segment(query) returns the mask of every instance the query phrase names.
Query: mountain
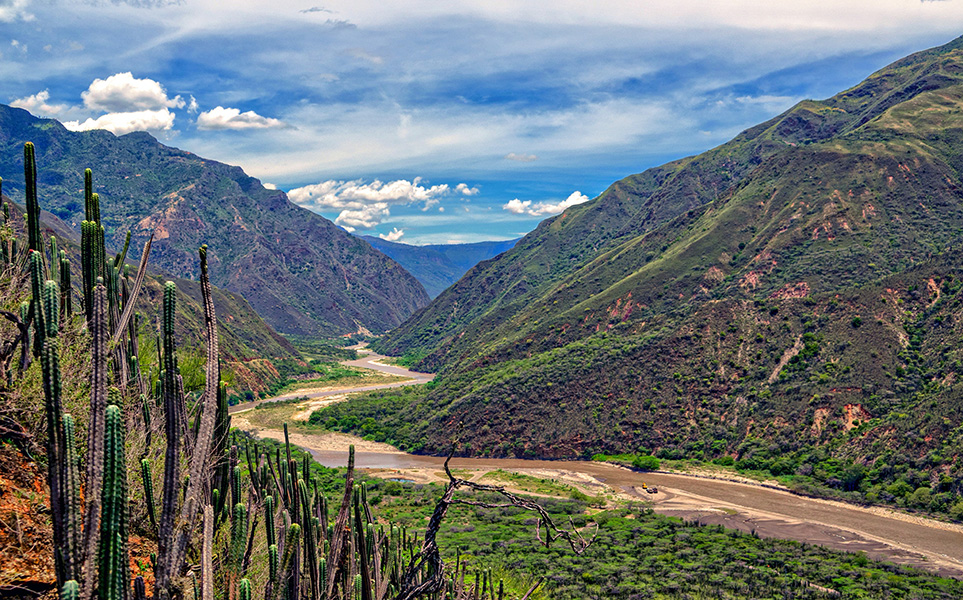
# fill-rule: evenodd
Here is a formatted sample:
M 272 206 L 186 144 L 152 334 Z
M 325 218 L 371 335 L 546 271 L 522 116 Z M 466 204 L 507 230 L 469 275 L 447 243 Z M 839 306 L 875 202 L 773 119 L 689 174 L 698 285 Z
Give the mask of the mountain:
M 854 87 L 823 101 L 809 100 L 711 150 L 619 180 L 597 198 L 545 221 L 498 259 L 482 263 L 375 346 L 379 351 L 422 358 L 416 367 L 440 372 L 431 391 L 385 394 L 382 402 L 350 407 L 358 417 L 374 416 L 392 439 L 417 450 L 444 452 L 457 432 L 470 454 L 588 456 L 596 452 L 654 451 L 662 456 L 723 460 L 808 477 L 829 488 L 902 502 L 908 491 L 935 497 L 963 487 L 963 349 L 960 334 L 963 310 L 963 44 L 962 38 L 889 65 Z M 861 474 L 847 484 L 844 469 Z
M 418 246 L 384 240 L 371 236 L 361 236 L 373 247 L 400 264 L 422 284 L 431 298 L 435 298 L 443 291 L 462 277 L 467 271 L 480 262 L 491 259 L 513 247 L 519 240 L 477 242 L 477 243 L 430 245 Z
M 120 247 L 128 230 L 132 230 L 134 247 L 139 247 L 152 231 L 156 235 L 151 263 L 178 277 L 197 279 L 196 248 L 208 243 L 212 284 L 241 294 L 278 332 L 305 336 L 334 335 L 367 329 L 378 333 L 392 328 L 429 300 L 421 284 L 392 260 L 320 216 L 291 203 L 283 192 L 264 188 L 258 180 L 246 175 L 240 168 L 201 158 L 188 152 L 164 146 L 145 132 L 117 136 L 105 131 L 69 132 L 58 121 L 36 118 L 23 110 L 0 105 L 0 174 L 4 179 L 4 191 L 15 198 L 23 196 L 22 143 L 31 140 L 36 146 L 41 204 L 76 231 L 83 217 L 83 170 L 90 167 L 94 174 L 94 190 L 100 194 L 109 247 Z

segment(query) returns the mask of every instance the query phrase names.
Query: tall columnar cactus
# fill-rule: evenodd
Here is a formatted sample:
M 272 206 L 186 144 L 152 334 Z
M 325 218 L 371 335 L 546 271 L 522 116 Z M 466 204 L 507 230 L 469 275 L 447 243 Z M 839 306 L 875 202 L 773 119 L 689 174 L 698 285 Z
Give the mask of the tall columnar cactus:
M 89 221 L 94 221 L 92 207 L 92 196 L 93 192 L 92 171 L 90 168 L 86 168 L 84 172 L 84 188 L 85 210 L 85 216 L 84 220 Z
M 35 342 L 42 347 L 41 357 L 47 431 L 48 481 L 51 497 L 51 511 L 54 528 L 55 560 L 58 585 L 62 586 L 67 580 L 77 578 L 71 567 L 72 563 L 65 549 L 65 526 L 63 476 L 64 433 L 62 429 L 61 380 L 59 362 L 58 324 L 59 318 L 59 293 L 56 282 L 48 281 L 41 286 L 38 279 L 42 274 L 42 255 L 33 250 L 30 254 L 35 332 Z
M 76 439 L 74 419 L 70 414 L 63 414 L 63 432 L 65 443 L 65 450 L 63 459 L 63 489 L 65 524 L 65 542 L 64 547 L 65 569 L 65 576 L 69 579 L 76 579 L 81 576 L 82 522 L 81 500 L 80 461 L 76 448 Z
M 49 240 L 50 256 L 50 279 L 55 281 L 59 280 L 59 253 L 57 247 L 56 236 L 50 236 Z
M 284 556 L 281 564 L 279 590 L 275 590 L 275 594 L 280 593 L 283 600 L 298 600 L 300 596 L 300 587 L 299 574 L 297 570 L 298 557 L 301 533 L 301 527 L 296 523 L 292 523 L 288 528 L 284 549 Z
M 268 547 L 276 543 L 275 528 L 275 504 L 273 496 L 269 495 L 265 499 L 264 503 L 265 511 L 265 532 Z
M 102 483 L 104 475 L 105 425 L 107 402 L 107 347 L 108 341 L 106 288 L 98 281 L 93 291 L 92 318 L 90 323 L 92 364 L 91 375 L 91 391 L 90 418 L 88 428 L 88 467 L 86 479 L 86 510 L 84 522 L 84 551 L 85 559 L 81 595 L 82 600 L 90 600 L 97 578 L 95 574 L 98 538 L 96 534 L 101 515 L 101 501 Z
M 42 308 L 43 286 L 46 279 L 44 273 L 44 262 L 42 254 L 37 251 L 29 251 L 29 266 L 32 292 L 31 307 L 34 329 L 34 355 L 39 357 L 46 333 Z
M 73 314 L 70 263 L 65 251 L 61 250 L 58 258 L 59 266 L 61 297 L 61 312 L 64 318 L 69 318 Z
M 124 444 L 124 425 L 122 412 L 118 406 L 112 405 L 107 407 L 105 415 L 105 435 L 104 472 L 102 492 L 103 513 L 100 525 L 100 535 L 98 563 L 98 597 L 102 600 L 126 600 L 129 584 L 129 558 L 127 544 L 127 505 L 126 470 Z
M 27 222 L 28 250 L 43 251 L 43 244 L 40 229 L 40 210 L 37 195 L 37 173 L 34 146 L 32 142 L 26 142 L 23 149 L 24 155 L 25 203 Z
M 169 556 L 173 538 L 174 522 L 176 517 L 177 499 L 180 482 L 180 435 L 178 405 L 179 401 L 175 396 L 174 374 L 176 373 L 176 361 L 174 337 L 174 317 L 176 306 L 176 288 L 174 282 L 167 282 L 164 289 L 162 328 L 164 371 L 163 395 L 164 399 L 166 447 L 162 509 L 159 527 L 158 549 L 162 559 L 158 565 L 158 588 L 167 585 L 170 574 L 164 557 Z

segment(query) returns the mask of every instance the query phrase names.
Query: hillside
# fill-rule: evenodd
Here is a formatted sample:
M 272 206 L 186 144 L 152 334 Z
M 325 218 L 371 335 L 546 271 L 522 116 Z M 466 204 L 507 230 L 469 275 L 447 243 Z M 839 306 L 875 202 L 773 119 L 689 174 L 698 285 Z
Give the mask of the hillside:
M 618 181 L 598 198 L 546 221 L 499 259 L 482 264 L 377 345 L 378 350 L 424 357 L 418 366 L 442 373 L 435 388 L 419 397 L 385 399 L 377 419 L 385 433 L 415 448 L 442 452 L 460 422 L 472 453 L 504 455 L 584 456 L 601 451 L 650 451 L 673 457 L 729 459 L 767 468 L 785 458 L 779 474 L 804 472 L 825 486 L 854 491 L 837 476 L 842 464 L 858 465 L 864 475 L 886 464 L 873 494 L 902 499 L 907 490 L 885 488 L 902 477 L 910 491 L 925 488 L 935 496 L 962 487 L 960 387 L 959 289 L 963 223 L 963 145 L 963 37 L 942 47 L 915 54 L 880 70 L 856 86 L 824 101 L 807 101 L 713 149 Z M 392 430 L 388 424 L 396 409 L 415 423 Z M 359 417 L 375 411 L 355 406 Z
M 378 332 L 394 327 L 429 300 L 421 285 L 399 265 L 321 217 L 291 203 L 283 192 L 267 189 L 243 170 L 162 145 L 147 133 L 132 133 L 118 137 L 106 131 L 69 132 L 58 121 L 35 118 L 25 111 L 0 105 L 0 176 L 4 177 L 4 192 L 22 203 L 23 184 L 21 148 L 24 141 L 35 142 L 40 175 L 39 190 L 42 205 L 76 231 L 83 217 L 83 170 L 90 167 L 94 174 L 94 191 L 101 193 L 109 246 L 120 246 L 128 230 L 133 230 L 133 247 L 139 247 L 153 230 L 156 238 L 151 263 L 177 277 L 196 279 L 195 249 L 205 242 L 212 248 L 211 267 L 212 284 L 241 294 L 266 321 L 280 332 L 307 336 L 330 335 L 353 332 L 362 327 Z
M 422 284 L 430 297 L 434 298 L 451 285 L 456 282 L 467 272 L 478 263 L 491 259 L 513 247 L 518 240 L 493 241 L 459 244 L 440 244 L 419 246 L 383 240 L 372 236 L 360 236 L 378 250 L 400 264 Z

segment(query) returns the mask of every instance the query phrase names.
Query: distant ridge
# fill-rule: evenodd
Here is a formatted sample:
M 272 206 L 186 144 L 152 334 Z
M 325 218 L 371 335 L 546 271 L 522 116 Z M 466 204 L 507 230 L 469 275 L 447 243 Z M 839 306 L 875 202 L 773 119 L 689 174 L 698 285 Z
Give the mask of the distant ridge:
M 248 176 L 240 169 L 161 144 L 144 131 L 117 136 L 106 131 L 70 132 L 55 120 L 36 118 L 24 110 L 0 105 L 0 174 L 4 179 L 4 192 L 22 203 L 23 184 L 22 143 L 34 141 L 39 169 L 39 190 L 42 206 L 76 231 L 83 217 L 83 170 L 93 169 L 95 189 L 101 195 L 109 246 L 119 246 L 128 230 L 133 230 L 133 247 L 138 247 L 153 230 L 156 239 L 150 263 L 178 277 L 197 278 L 196 250 L 203 242 L 209 245 L 212 284 L 242 294 L 255 310 L 280 333 L 310 336 L 345 334 L 363 328 L 378 333 L 393 328 L 429 300 L 421 284 L 398 264 L 320 216 L 290 202 L 283 192 L 264 188 L 258 180 Z
M 518 239 L 503 241 L 487 241 L 472 243 L 427 245 L 419 246 L 383 240 L 372 236 L 360 236 L 366 241 L 380 251 L 400 264 L 420 281 L 431 298 L 438 296 L 445 289 L 457 281 L 474 266 L 483 261 L 491 259 L 512 248 L 517 243 Z

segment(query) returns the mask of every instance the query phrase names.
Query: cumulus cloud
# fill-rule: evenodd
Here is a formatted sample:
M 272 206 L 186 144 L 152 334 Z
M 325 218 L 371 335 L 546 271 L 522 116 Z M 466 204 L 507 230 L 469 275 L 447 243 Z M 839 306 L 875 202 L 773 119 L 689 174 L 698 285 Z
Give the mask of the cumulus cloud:
M 392 231 L 387 234 L 379 234 L 379 238 L 383 240 L 392 242 L 397 241 L 402 238 L 404 234 L 404 230 L 398 229 L 396 226 Z
M 390 216 L 389 204 L 379 202 L 371 205 L 363 206 L 356 210 L 347 209 L 342 211 L 335 220 L 336 224 L 341 226 L 350 233 L 359 229 L 371 229 L 375 227 Z
M 465 183 L 460 183 L 455 187 L 455 192 L 461 194 L 465 196 L 473 196 L 478 194 L 480 190 L 476 187 L 470 187 Z
M 89 118 L 83 122 L 75 121 L 67 121 L 63 122 L 64 127 L 72 131 L 85 131 L 97 129 L 107 130 L 117 135 L 121 135 L 135 131 L 164 131 L 169 130 L 173 127 L 174 115 L 167 107 L 156 110 L 149 110 L 126 112 L 116 112 L 103 115 L 95 119 Z
M 427 210 L 439 203 L 442 198 L 454 192 L 464 194 L 475 189 L 462 182 L 453 188 L 447 184 L 427 186 L 420 177 L 412 181 L 398 180 L 389 182 L 375 181 L 365 184 L 363 180 L 345 181 L 331 180 L 290 190 L 287 196 L 296 204 L 317 212 L 341 210 L 335 222 L 351 232 L 357 229 L 372 229 L 390 216 L 390 206 L 395 205 L 422 204 L 422 210 Z
M 50 97 L 49 90 L 44 90 L 36 94 L 13 100 L 10 104 L 11 106 L 24 109 L 35 115 L 50 117 L 57 117 L 68 112 L 69 106 L 62 104 L 53 104 L 49 102 Z
M 543 202 L 534 203 L 530 200 L 522 201 L 516 198 L 503 205 L 503 209 L 515 214 L 532 216 L 537 217 L 548 216 L 558 214 L 570 207 L 589 201 L 590 198 L 578 191 L 574 191 L 566 200 L 557 203 Z
M 163 86 L 156 81 L 147 78 L 143 79 L 135 78 L 130 71 L 116 74 L 104 79 L 95 79 L 81 96 L 86 107 L 93 110 L 100 110 L 110 113 L 130 113 L 144 111 L 157 111 L 168 108 L 183 108 L 186 102 L 179 96 L 169 98 Z
M 537 160 L 537 156 L 533 154 L 519 154 L 514 152 L 508 154 L 504 157 L 505 159 L 520 162 L 531 162 Z
M 284 123 L 278 119 L 261 116 L 253 111 L 242 112 L 236 108 L 226 108 L 219 106 L 211 110 L 203 112 L 198 115 L 197 122 L 198 128 L 208 130 L 232 130 L 263 129 L 283 127 Z

